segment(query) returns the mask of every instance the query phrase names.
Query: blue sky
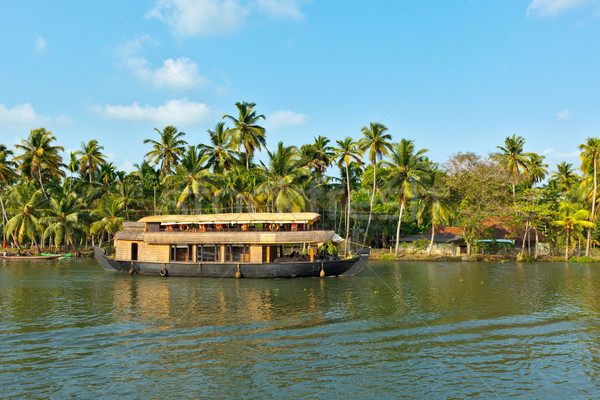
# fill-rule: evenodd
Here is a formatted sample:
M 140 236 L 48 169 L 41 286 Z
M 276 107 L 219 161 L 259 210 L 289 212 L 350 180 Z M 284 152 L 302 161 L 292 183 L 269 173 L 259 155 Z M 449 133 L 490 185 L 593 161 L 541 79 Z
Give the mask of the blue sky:
M 160 0 L 120 1 L 112 0 L 66 1 L 26 0 L 4 3 L 0 15 L 0 143 L 11 146 L 28 136 L 29 130 L 42 126 L 53 132 L 67 153 L 79 149 L 81 141 L 97 139 L 118 168 L 129 170 L 151 149 L 142 140 L 158 136 L 152 129 L 172 124 L 186 133 L 185 140 L 194 144 L 207 141 L 206 129 L 212 129 L 223 114 L 235 114 L 235 101 L 256 102 L 258 112 L 267 116 L 267 145 L 273 149 L 281 139 L 286 145 L 299 145 L 313 141 L 313 136 L 324 135 L 333 141 L 349 136 L 360 139 L 360 128 L 372 121 L 384 122 L 396 142 L 403 138 L 414 139 L 418 148 L 427 148 L 432 159 L 443 164 L 452 153 L 469 150 L 487 156 L 513 132 L 526 138 L 526 150 L 546 155 L 551 168 L 563 159 L 579 166 L 577 147 L 588 136 L 600 136 L 600 0 L 459 0 L 455 1 L 243 0 Z

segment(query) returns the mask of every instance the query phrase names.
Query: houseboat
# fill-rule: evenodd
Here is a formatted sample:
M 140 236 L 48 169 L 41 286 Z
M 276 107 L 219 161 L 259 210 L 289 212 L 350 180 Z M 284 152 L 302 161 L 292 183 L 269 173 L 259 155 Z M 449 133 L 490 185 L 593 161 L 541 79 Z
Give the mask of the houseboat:
M 172 276 L 270 278 L 314 277 L 322 276 L 354 276 L 364 268 L 371 249 L 362 249 L 353 257 L 341 259 L 338 255 L 335 247 L 343 240 L 331 230 L 319 229 L 320 215 L 316 213 L 230 213 L 223 214 L 150 216 L 142 218 L 137 222 L 124 222 L 122 230 L 115 235 L 115 257 L 108 257 L 102 248 L 95 248 L 95 255 L 101 266 L 108 271 L 119 271 L 149 275 Z

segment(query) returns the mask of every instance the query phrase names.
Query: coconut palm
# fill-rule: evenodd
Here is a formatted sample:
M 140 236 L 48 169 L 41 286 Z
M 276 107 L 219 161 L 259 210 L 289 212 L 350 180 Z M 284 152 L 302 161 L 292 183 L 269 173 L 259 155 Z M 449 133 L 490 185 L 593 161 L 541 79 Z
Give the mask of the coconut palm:
M 208 130 L 210 145 L 200 144 L 199 146 L 203 155 L 208 155 L 207 166 L 212 168 L 213 172 L 221 172 L 225 170 L 229 170 L 235 161 L 234 156 L 231 152 L 230 147 L 231 132 L 226 128 L 224 122 L 218 122 L 214 130 Z
M 193 196 L 196 212 L 199 212 L 198 206 L 201 196 L 207 196 L 210 192 L 207 182 L 207 178 L 211 175 L 208 169 L 204 164 L 209 159 L 209 155 L 201 155 L 196 146 L 189 146 L 176 170 L 176 174 L 168 177 L 167 182 L 177 187 L 183 187 L 176 206 L 181 209 L 189 197 Z
M 77 158 L 77 154 L 73 152 L 70 152 L 70 161 L 67 167 L 70 173 L 69 186 L 69 190 L 73 189 L 72 188 L 73 178 L 73 173 L 74 173 L 79 170 L 80 166 L 80 162 Z
M 15 233 L 18 244 L 22 244 L 25 237 L 29 238 L 36 247 L 39 253 L 40 249 L 36 239 L 36 234 L 40 229 L 39 219 L 43 210 L 45 200 L 42 189 L 36 189 L 34 182 L 23 182 L 13 187 L 8 198 L 8 211 L 13 217 L 7 222 L 6 229 L 8 233 Z
M 143 184 L 144 190 L 149 190 L 149 188 L 152 188 L 153 194 L 153 211 L 156 216 L 157 205 L 156 201 L 157 195 L 157 189 L 160 184 L 160 177 L 161 173 L 160 170 L 156 170 L 145 160 L 140 164 L 134 164 L 135 169 L 137 170 L 132 173 L 139 178 Z
M 103 146 L 99 145 L 97 140 L 93 139 L 86 143 L 82 141 L 81 144 L 81 150 L 76 151 L 74 155 L 80 156 L 79 161 L 79 165 L 82 177 L 83 177 L 87 174 L 89 177 L 89 184 L 92 185 L 92 176 L 99 170 L 101 165 L 105 163 L 106 157 L 101 151 L 105 148 Z
M 10 185 L 17 176 L 15 172 L 16 165 L 13 161 L 9 159 L 9 156 L 12 156 L 13 152 L 7 149 L 4 145 L 0 144 L 0 204 L 2 209 L 3 235 L 3 240 L 6 241 L 6 232 L 5 225 L 8 221 L 5 208 L 3 199 L 3 195 L 5 188 Z
M 578 147 L 581 152 L 580 156 L 582 163 L 582 170 L 585 174 L 591 167 L 593 172 L 593 188 L 591 212 L 589 216 L 591 224 L 595 219 L 595 212 L 597 188 L 597 182 L 598 160 L 600 157 L 600 139 L 596 138 L 590 138 L 588 137 L 585 143 L 578 146 Z M 588 257 L 591 238 L 591 233 L 592 227 L 588 225 L 588 229 L 586 245 L 586 251 L 585 255 Z
M 53 146 L 52 143 L 57 139 L 52 133 L 44 128 L 30 130 L 30 136 L 26 139 L 22 139 L 20 144 L 14 146 L 23 152 L 13 159 L 19 163 L 18 170 L 28 179 L 38 180 L 43 196 L 47 199 L 48 197 L 43 184 L 43 174 L 47 177 L 62 176 L 66 174 L 59 168 L 63 166 L 62 159 L 58 152 L 65 149 L 61 146 Z
M 130 219 L 130 211 L 133 207 L 139 209 L 141 205 L 140 201 L 142 198 L 139 182 L 140 182 L 139 178 L 135 175 L 126 175 L 123 171 L 119 171 L 116 175 L 116 188 L 117 198 L 123 206 L 128 220 Z
M 564 161 L 557 165 L 557 170 L 551 173 L 551 178 L 557 182 L 561 191 L 564 192 L 570 191 L 576 184 L 579 178 L 573 169 L 571 164 Z
M 548 173 L 547 169 L 549 165 L 543 162 L 545 157 L 534 153 L 531 153 L 529 158 L 527 167 L 529 183 L 535 187 L 537 183 L 543 181 Z
M 417 215 L 418 224 L 423 224 L 423 216 L 428 215 L 431 221 L 432 229 L 430 244 L 427 254 L 431 255 L 434 241 L 436 228 L 441 224 L 447 224 L 450 220 L 453 214 L 448 202 L 449 196 L 448 192 L 441 183 L 442 175 L 439 170 L 432 171 L 432 185 L 422 192 L 420 197 L 419 208 Z
M 261 150 L 263 146 L 266 146 L 265 129 L 257 124 L 260 119 L 265 119 L 264 115 L 257 115 L 254 109 L 256 103 L 238 102 L 236 104 L 238 111 L 238 118 L 225 114 L 223 118 L 232 121 L 233 127 L 225 131 L 230 136 L 231 146 L 236 149 L 239 155 L 242 144 L 245 150 L 246 164 L 246 169 L 250 171 L 249 159 L 256 149 Z
M 528 158 L 531 157 L 531 153 L 525 153 L 523 149 L 525 142 L 524 138 L 513 133 L 513 137 L 505 137 L 505 147 L 499 146 L 496 147 L 502 151 L 492 156 L 493 160 L 498 162 L 508 171 L 513 175 L 512 187 L 513 197 L 513 203 L 516 204 L 516 195 L 515 186 L 517 178 L 522 172 L 527 170 L 528 164 Z
M 565 261 L 568 261 L 569 249 L 569 239 L 572 233 L 580 229 L 586 228 L 590 229 L 595 225 L 591 222 L 587 221 L 590 213 L 578 204 L 564 201 L 559 205 L 559 213 L 560 219 L 555 221 L 554 224 L 563 228 L 566 234 L 565 257 Z
M 52 237 L 56 245 L 61 246 L 64 240 L 65 244 L 75 248 L 74 239 L 75 230 L 78 226 L 79 215 L 84 208 L 84 203 L 82 203 L 74 193 L 64 192 L 58 196 L 49 198 L 49 207 L 46 212 L 46 216 L 39 220 L 41 225 L 47 226 L 43 233 L 44 239 Z
M 154 149 L 150 151 L 144 156 L 148 157 L 148 161 L 153 163 L 153 166 L 160 164 L 161 175 L 163 178 L 171 174 L 173 167 L 177 165 L 181 156 L 184 154 L 187 142 L 181 138 L 186 133 L 182 132 L 178 132 L 176 126 L 168 125 L 161 131 L 156 128 L 153 129 L 160 135 L 160 140 L 156 141 L 151 139 L 144 139 L 144 144 L 151 143 Z
M 346 235 L 345 256 L 347 256 L 348 242 L 350 227 L 351 199 L 350 185 L 349 164 L 353 161 L 360 165 L 362 165 L 361 157 L 363 153 L 357 142 L 356 142 L 350 137 L 348 137 L 343 140 L 336 141 L 338 146 L 336 150 L 335 158 L 339 167 L 345 166 L 346 175 L 347 197 Z
M 363 241 L 363 246 L 365 245 L 367 238 L 370 225 L 372 218 L 372 210 L 376 192 L 377 170 L 377 160 L 381 160 L 384 155 L 387 156 L 392 147 L 391 142 L 391 135 L 385 133 L 388 129 L 384 124 L 371 122 L 369 127 L 364 126 L 361 130 L 364 136 L 363 138 L 359 140 L 359 145 L 362 151 L 368 151 L 370 161 L 373 167 L 373 186 L 369 211 L 369 217 Z
M 101 234 L 105 232 L 108 234 L 108 241 L 110 242 L 112 236 L 122 228 L 122 224 L 126 219 L 126 214 L 122 203 L 116 198 L 111 197 L 101 202 L 101 207 L 92 211 L 91 215 L 98 220 L 91 225 L 91 234 Z
M 299 166 L 301 156 L 299 150 L 294 146 L 285 147 L 280 140 L 276 151 L 272 153 L 268 152 L 269 158 L 269 162 L 267 170 L 267 181 L 258 189 L 266 192 L 274 211 L 281 212 L 290 212 L 303 211 L 307 203 L 307 199 L 301 185 L 300 180 L 310 174 L 310 169 L 306 166 Z
M 403 216 L 409 198 L 415 195 L 421 181 L 426 178 L 428 171 L 428 163 L 425 155 L 427 149 L 415 150 L 414 141 L 403 139 L 398 143 L 393 143 L 389 161 L 384 161 L 385 165 L 390 169 L 387 188 L 397 194 L 400 208 L 398 222 L 396 232 L 395 255 L 398 255 L 399 247 L 400 230 Z

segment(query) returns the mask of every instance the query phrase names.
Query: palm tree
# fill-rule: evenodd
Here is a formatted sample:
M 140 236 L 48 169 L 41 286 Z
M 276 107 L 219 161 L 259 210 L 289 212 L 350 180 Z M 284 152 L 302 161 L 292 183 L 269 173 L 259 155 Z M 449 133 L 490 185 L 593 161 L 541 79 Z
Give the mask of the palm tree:
M 81 156 L 79 160 L 79 164 L 82 177 L 84 177 L 86 173 L 89 175 L 89 184 L 92 185 L 92 176 L 99 170 L 101 165 L 105 163 L 106 157 L 101 151 L 105 148 L 99 145 L 97 140 L 93 139 L 86 143 L 82 141 L 81 146 L 82 149 L 75 152 L 76 155 Z M 69 166 L 70 169 L 71 164 Z
M 14 146 L 24 153 L 14 158 L 19 164 L 18 170 L 27 177 L 31 179 L 38 179 L 43 196 L 47 199 L 48 197 L 45 190 L 43 182 L 42 174 L 45 173 L 49 176 L 64 176 L 64 172 L 60 170 L 62 163 L 62 159 L 58 152 L 65 149 L 61 146 L 53 146 L 52 143 L 57 139 L 50 131 L 46 131 L 44 127 L 30 131 L 29 139 L 22 139 L 20 144 Z
M 527 167 L 529 183 L 535 187 L 537 183 L 543 181 L 548 173 L 547 169 L 548 165 L 543 162 L 545 157 L 534 153 L 531 153 L 529 158 Z
M 514 136 L 505 138 L 505 147 L 499 146 L 496 147 L 502 151 L 493 156 L 493 160 L 498 162 L 508 171 L 513 175 L 512 189 L 513 195 L 513 203 L 516 204 L 516 196 L 515 185 L 517 178 L 521 173 L 522 171 L 526 171 L 528 166 L 528 158 L 531 157 L 531 153 L 524 153 L 523 149 L 525 141 L 524 137 L 513 135 Z
M 98 220 L 91 225 L 91 234 L 97 234 L 107 232 L 109 243 L 113 235 L 122 228 L 122 224 L 126 219 L 126 215 L 122 204 L 118 199 L 112 198 L 108 198 L 107 200 L 102 202 L 102 206 L 92 211 L 91 215 Z
M 576 174 L 572 168 L 572 165 L 564 161 L 557 165 L 557 170 L 551 173 L 551 178 L 557 181 L 560 189 L 562 192 L 566 192 L 572 189 L 575 185 L 579 178 Z
M 234 161 L 234 157 L 230 150 L 230 145 L 231 133 L 225 126 L 225 122 L 218 122 L 214 130 L 206 130 L 209 134 L 210 145 L 200 144 L 199 146 L 203 155 L 208 155 L 207 166 L 211 168 L 215 172 L 220 172 L 231 169 L 231 165 Z
M 42 189 L 36 189 L 34 182 L 23 182 L 13 187 L 8 199 L 8 211 L 14 216 L 7 222 L 6 229 L 9 234 L 14 232 L 18 243 L 23 243 L 24 238 L 27 237 L 33 242 L 39 253 L 40 249 L 36 239 L 36 232 L 38 232 L 40 227 L 39 220 L 43 205 L 45 200 Z
M 70 173 L 69 186 L 69 190 L 73 189 L 72 188 L 73 178 L 73 173 L 80 169 L 80 165 L 79 161 L 76 156 L 76 152 L 70 152 L 70 161 L 67 167 Z
M 176 207 L 181 208 L 189 197 L 193 196 L 195 205 L 196 213 L 199 212 L 198 207 L 201 196 L 208 195 L 210 191 L 207 186 L 207 179 L 210 175 L 209 170 L 203 164 L 209 159 L 208 155 L 201 155 L 196 146 L 188 146 L 188 149 L 177 168 L 175 175 L 168 177 L 168 181 L 174 185 L 184 187 L 180 195 Z
M 148 161 L 153 163 L 154 166 L 160 164 L 160 168 L 162 177 L 170 175 L 174 166 L 178 164 L 180 158 L 185 151 L 185 146 L 187 142 L 180 138 L 186 134 L 183 132 L 178 132 L 175 126 L 170 125 L 165 127 L 162 132 L 156 128 L 153 129 L 160 135 L 160 140 L 156 141 L 151 139 L 145 139 L 143 144 L 151 143 L 154 149 L 147 153 Z
M 51 197 L 49 201 L 49 210 L 47 210 L 47 215 L 39 220 L 41 225 L 46 225 L 47 227 L 44 231 L 44 240 L 53 235 L 55 244 L 61 246 L 63 240 L 74 249 L 75 245 L 73 239 L 75 231 L 77 227 L 80 213 L 83 209 L 84 205 L 74 193 L 63 193 L 57 197 Z
M 268 151 L 269 159 L 269 165 L 267 171 L 267 180 L 259 190 L 265 191 L 273 206 L 272 209 L 281 212 L 293 212 L 302 211 L 306 208 L 307 199 L 299 181 L 310 174 L 310 169 L 306 166 L 300 167 L 299 164 L 301 156 L 299 150 L 294 146 L 285 147 L 280 140 L 276 151 L 272 153 Z
M 588 137 L 585 143 L 578 146 L 578 147 L 581 152 L 580 156 L 582 163 L 582 171 L 585 173 L 589 168 L 593 166 L 593 183 L 592 206 L 590 215 L 589 216 L 592 225 L 595 219 L 595 212 L 597 188 L 597 182 L 598 160 L 600 157 L 600 139 L 596 138 L 590 138 Z M 591 233 L 592 227 L 588 226 L 586 246 L 586 251 L 585 255 L 588 257 L 591 238 Z
M 233 123 L 233 127 L 225 131 L 230 135 L 231 146 L 237 149 L 239 155 L 242 144 L 244 146 L 246 161 L 246 169 L 250 171 L 249 161 L 249 157 L 254 153 L 256 149 L 260 150 L 264 146 L 266 146 L 265 129 L 257 124 L 260 119 L 265 119 L 265 115 L 256 115 L 254 108 L 256 103 L 238 102 L 236 104 L 238 111 L 238 118 L 226 114 L 222 117 L 228 119 Z
M 577 204 L 564 201 L 560 204 L 559 211 L 560 219 L 555 221 L 554 224 L 563 228 L 566 234 L 565 257 L 565 261 L 568 261 L 569 249 L 569 238 L 572 232 L 584 228 L 591 228 L 595 225 L 587 220 L 589 217 L 589 212 Z
M 347 189 L 347 205 L 345 249 L 345 256 L 347 256 L 348 242 L 350 227 L 351 199 L 350 185 L 349 166 L 353 159 L 357 164 L 362 165 L 361 157 L 363 153 L 358 144 L 350 137 L 348 137 L 343 140 L 336 141 L 338 147 L 336 150 L 335 158 L 339 167 L 345 166 Z
M 373 187 L 370 204 L 369 213 L 369 217 L 363 241 L 363 248 L 366 242 L 370 225 L 372 218 L 372 212 L 376 189 L 377 167 L 377 159 L 381 160 L 384 155 L 387 156 L 392 147 L 391 142 L 391 135 L 385 133 L 388 129 L 384 124 L 371 122 L 369 127 L 363 126 L 361 131 L 365 137 L 359 140 L 359 145 L 362 151 L 368 151 L 370 161 L 373 166 Z
M 441 174 L 439 170 L 432 171 L 432 185 L 422 194 L 419 204 L 419 210 L 417 216 L 419 225 L 423 223 L 423 217 L 426 213 L 430 218 L 432 226 L 432 230 L 430 244 L 427 254 L 431 255 L 434 241 L 436 228 L 441 224 L 447 224 L 452 216 L 452 211 L 448 204 L 448 191 L 440 184 Z
M 403 214 L 406 208 L 408 199 L 415 194 L 416 187 L 427 175 L 427 161 L 424 155 L 428 149 L 415 150 L 414 141 L 402 139 L 400 143 L 393 143 L 389 162 L 384 162 L 390 170 L 387 187 L 393 191 L 398 193 L 398 197 L 400 209 L 398 222 L 396 232 L 395 255 L 398 255 L 399 247 L 400 230 Z
M 8 159 L 9 156 L 12 156 L 13 152 L 7 149 L 4 145 L 0 144 L 0 203 L 2 210 L 3 240 L 6 241 L 6 224 L 8 221 L 8 219 L 4 205 L 3 197 L 2 197 L 4 190 L 5 186 L 10 185 L 17 176 L 15 169 L 16 165 L 13 161 Z
M 130 219 L 130 208 L 140 208 L 140 201 L 142 198 L 139 183 L 139 178 L 134 175 L 126 175 L 123 171 L 119 171 L 116 175 L 117 177 L 116 181 L 117 185 L 117 193 L 118 199 L 123 206 L 128 220 Z
M 155 170 L 145 159 L 141 164 L 133 164 L 136 169 L 133 173 L 143 182 L 145 190 L 151 187 L 153 191 L 153 211 L 156 216 L 157 206 L 156 200 L 157 196 L 157 188 L 160 184 L 160 177 L 161 173 L 159 170 Z

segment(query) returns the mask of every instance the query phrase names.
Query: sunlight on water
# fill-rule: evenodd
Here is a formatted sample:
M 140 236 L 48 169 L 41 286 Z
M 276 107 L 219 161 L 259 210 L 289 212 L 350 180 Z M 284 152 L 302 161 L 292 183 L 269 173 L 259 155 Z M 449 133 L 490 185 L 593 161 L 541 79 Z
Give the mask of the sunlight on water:
M 0 263 L 0 384 L 3 398 L 123 397 L 128 398 L 301 398 L 386 398 L 401 397 L 434 398 L 457 397 L 595 398 L 599 390 L 599 355 L 600 269 L 594 264 L 394 263 L 372 263 L 358 277 L 284 280 L 232 280 L 147 277 L 105 273 L 91 260 L 36 263 Z

